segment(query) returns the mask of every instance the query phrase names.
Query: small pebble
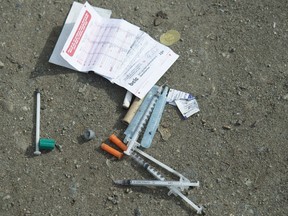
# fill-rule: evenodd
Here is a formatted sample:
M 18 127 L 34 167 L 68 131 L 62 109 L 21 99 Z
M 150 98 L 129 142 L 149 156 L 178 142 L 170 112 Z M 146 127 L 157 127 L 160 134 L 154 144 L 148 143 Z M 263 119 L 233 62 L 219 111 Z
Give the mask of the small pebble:
M 239 126 L 242 125 L 242 120 L 238 120 L 235 122 L 235 126 Z
M 61 153 L 63 150 L 63 149 L 62 145 L 56 144 L 55 146 Z
M 231 126 L 225 125 L 221 127 L 226 130 L 231 130 L 233 128 L 229 127 Z
M 231 53 L 233 53 L 237 50 L 236 49 L 232 47 L 232 48 L 229 49 L 230 54 Z
M 158 11 L 156 14 L 156 17 L 159 17 L 164 19 L 168 19 L 168 15 L 166 13 L 162 11 Z
M 79 88 L 78 92 L 80 93 L 84 93 L 86 91 L 87 85 L 83 85 L 85 86 Z
M 256 127 L 257 123 L 257 121 L 255 121 L 249 126 L 252 128 Z
M 288 94 L 287 94 L 283 96 L 284 101 L 285 100 L 288 100 Z
M 22 109 L 24 111 L 29 111 L 30 110 L 27 106 L 23 106 Z
M 127 194 L 129 194 L 133 192 L 130 188 L 127 188 L 124 192 Z
M 12 103 L 8 101 L 0 100 L 0 108 L 2 105 L 3 110 L 9 113 L 13 113 L 14 109 L 14 107 L 13 103 Z
M 3 197 L 3 200 L 7 200 L 11 198 L 11 196 L 9 195 L 7 195 Z
M 142 215 L 139 208 L 135 208 L 134 211 L 134 215 L 137 216 L 141 216 Z
M 160 125 L 160 127 L 158 129 L 159 133 L 160 131 L 161 136 L 164 141 L 168 141 L 171 136 L 171 133 L 169 129 L 164 127 Z
M 201 123 L 204 125 L 205 125 L 207 121 L 203 119 L 201 119 Z
M 159 17 L 157 17 L 154 19 L 154 23 L 153 21 L 154 26 L 158 26 L 163 23 L 163 19 Z
M 0 62 L 0 69 L 4 68 L 5 65 L 4 64 L 1 60 Z
M 252 185 L 252 181 L 251 180 L 247 178 L 247 179 L 244 180 L 244 184 L 249 187 Z

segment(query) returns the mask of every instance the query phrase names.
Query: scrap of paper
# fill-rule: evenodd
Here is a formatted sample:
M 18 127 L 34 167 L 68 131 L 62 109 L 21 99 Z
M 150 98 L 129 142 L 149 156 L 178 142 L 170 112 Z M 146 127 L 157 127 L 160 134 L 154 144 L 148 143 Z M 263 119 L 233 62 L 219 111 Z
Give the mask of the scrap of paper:
M 172 105 L 176 106 L 175 100 L 191 100 L 195 98 L 189 93 L 188 93 L 181 91 L 173 89 L 170 89 L 167 96 L 167 104 L 168 102 L 171 106 Z
M 149 35 L 143 32 L 136 26 L 124 20 L 118 19 L 109 19 L 103 18 L 86 2 L 83 7 L 67 40 L 61 52 L 61 56 L 71 65 L 79 71 L 85 72 L 92 71 L 125 88 L 141 99 L 143 98 L 152 87 L 171 66 L 179 56 L 169 48 L 152 39 Z
M 195 98 L 191 100 L 176 100 L 175 102 L 178 108 L 185 119 L 189 118 L 191 116 L 196 113 L 200 111 L 198 104 Z
M 186 119 L 192 115 L 200 111 L 198 104 L 194 96 L 189 93 L 173 89 L 170 89 L 167 96 L 166 102 L 170 104 L 171 105 L 177 106 L 184 118 Z

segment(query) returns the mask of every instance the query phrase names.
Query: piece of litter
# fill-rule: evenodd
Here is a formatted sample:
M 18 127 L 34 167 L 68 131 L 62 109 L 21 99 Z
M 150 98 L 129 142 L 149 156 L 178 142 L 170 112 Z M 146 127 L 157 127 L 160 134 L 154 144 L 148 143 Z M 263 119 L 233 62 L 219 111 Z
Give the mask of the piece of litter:
M 171 106 L 172 105 L 176 106 L 175 100 L 191 100 L 195 98 L 190 94 L 182 91 L 181 91 L 173 89 L 170 89 L 167 97 L 167 104 L 168 102 Z
M 36 138 L 35 143 L 35 148 L 34 155 L 41 155 L 41 153 L 39 149 L 40 132 L 40 102 L 41 104 L 40 99 L 40 90 L 38 89 L 36 89 L 36 128 L 35 126 L 36 130 L 35 137 Z
M 131 92 L 127 91 L 123 101 L 122 107 L 126 109 L 128 109 L 130 106 L 132 100 L 132 96 L 133 96 Z
M 123 180 L 114 180 L 114 183 L 118 185 L 122 185 L 139 186 L 145 186 L 162 187 L 166 187 L 175 186 L 180 188 L 181 187 L 199 187 L 199 181 L 197 182 L 192 182 L 176 181 L 158 180 L 138 180 L 130 179 L 127 179 Z
M 150 92 L 146 96 L 137 112 L 127 128 L 124 133 L 126 136 L 123 142 L 127 143 L 128 149 L 123 153 L 130 155 L 134 148 L 140 145 L 144 148 L 149 148 L 152 143 L 153 138 L 159 125 L 166 103 L 166 99 L 169 88 L 166 86 L 162 87 L 158 87 L 154 86 Z M 139 137 L 142 132 L 144 132 L 141 141 L 137 142 Z
M 72 30 L 62 50 L 60 50 L 61 56 L 65 60 L 78 71 L 83 72 L 93 71 L 114 83 L 128 90 L 140 99 L 144 97 L 147 93 L 164 74 L 176 60 L 179 56 L 169 48 L 156 41 L 138 27 L 122 19 L 106 19 L 101 17 L 92 7 L 87 1 L 83 6 L 79 14 Z
M 83 133 L 83 135 L 82 135 L 85 140 L 88 141 L 94 139 L 95 139 L 95 132 L 89 129 L 86 129 Z
M 198 214 L 201 214 L 203 210 L 203 206 L 198 206 L 181 192 L 189 187 L 182 186 L 184 187 L 168 186 L 166 187 L 170 189 L 168 193 L 169 197 L 172 194 L 181 198 L 188 204 L 196 210 Z M 147 159 L 148 159 L 161 167 L 167 171 L 179 177 L 179 181 L 182 182 L 190 182 L 190 180 L 188 179 L 180 173 L 163 163 L 157 160 L 157 159 L 142 151 L 138 148 L 136 148 L 135 151 Z M 165 181 L 165 177 L 163 177 L 160 172 L 156 170 L 147 163 L 145 161 L 143 164 L 141 157 L 139 157 L 140 159 L 139 161 L 135 156 L 134 158 L 132 153 L 132 158 L 135 159 L 141 163 L 138 164 L 142 164 L 143 167 L 156 178 L 161 181 Z M 152 170 L 153 172 L 150 171 Z
M 143 99 L 140 99 L 136 97 L 130 107 L 126 114 L 122 120 L 123 123 L 124 121 L 124 123 L 129 125 L 136 113 L 142 103 Z
M 178 108 L 185 119 L 186 119 L 196 113 L 200 111 L 198 104 L 195 98 L 191 100 L 175 100 L 175 102 Z
M 174 30 L 170 30 L 160 36 L 160 42 L 165 45 L 168 46 L 169 46 L 175 43 L 180 40 L 180 33 L 178 31 Z
M 177 106 L 185 119 L 186 119 L 192 115 L 200 111 L 199 108 L 198 104 L 194 96 L 188 93 L 181 91 L 173 89 L 170 89 L 168 94 L 167 97 L 167 103 L 169 103 L 171 105 Z
M 40 138 L 39 143 L 39 149 L 42 150 L 46 150 L 50 151 L 54 149 L 55 147 L 56 141 L 52 139 L 42 138 Z

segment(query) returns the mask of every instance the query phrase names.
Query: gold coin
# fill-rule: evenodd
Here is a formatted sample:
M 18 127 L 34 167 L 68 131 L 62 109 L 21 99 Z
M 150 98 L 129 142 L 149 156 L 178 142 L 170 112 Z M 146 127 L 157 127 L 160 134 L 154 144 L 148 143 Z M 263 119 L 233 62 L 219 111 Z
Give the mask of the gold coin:
M 170 30 L 160 36 L 160 42 L 165 45 L 168 46 L 172 45 L 173 44 L 179 40 L 180 40 L 180 33 L 178 31 L 174 30 Z

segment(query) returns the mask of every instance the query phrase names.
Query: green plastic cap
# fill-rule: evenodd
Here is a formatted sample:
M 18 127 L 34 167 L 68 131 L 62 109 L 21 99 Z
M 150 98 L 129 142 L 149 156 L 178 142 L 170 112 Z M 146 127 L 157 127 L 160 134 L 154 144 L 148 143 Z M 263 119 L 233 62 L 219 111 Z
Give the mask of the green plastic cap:
M 40 138 L 39 143 L 39 149 L 42 150 L 53 150 L 55 147 L 55 143 L 57 142 L 53 139 Z

